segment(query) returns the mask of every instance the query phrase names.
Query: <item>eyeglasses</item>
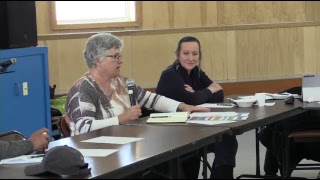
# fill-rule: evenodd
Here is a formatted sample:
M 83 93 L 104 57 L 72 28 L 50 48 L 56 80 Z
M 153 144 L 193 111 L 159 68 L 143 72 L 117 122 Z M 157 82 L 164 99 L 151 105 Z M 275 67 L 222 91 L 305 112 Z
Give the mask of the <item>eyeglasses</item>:
M 110 57 L 114 59 L 116 61 L 120 61 L 118 60 L 122 59 L 122 55 L 120 54 L 116 54 L 114 55 L 107 55 L 104 57 Z

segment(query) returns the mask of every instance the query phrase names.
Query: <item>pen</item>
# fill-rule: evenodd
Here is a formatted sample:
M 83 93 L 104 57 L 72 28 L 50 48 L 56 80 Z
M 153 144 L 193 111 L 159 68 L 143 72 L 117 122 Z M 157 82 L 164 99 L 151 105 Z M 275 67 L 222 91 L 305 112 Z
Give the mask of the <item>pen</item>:
M 156 117 L 151 117 L 154 118 L 168 118 L 170 116 L 154 116 Z
M 220 103 L 216 104 L 218 105 L 225 106 L 232 106 L 232 104 Z
M 35 158 L 44 157 L 44 155 L 35 155 L 33 156 L 28 157 L 30 158 Z

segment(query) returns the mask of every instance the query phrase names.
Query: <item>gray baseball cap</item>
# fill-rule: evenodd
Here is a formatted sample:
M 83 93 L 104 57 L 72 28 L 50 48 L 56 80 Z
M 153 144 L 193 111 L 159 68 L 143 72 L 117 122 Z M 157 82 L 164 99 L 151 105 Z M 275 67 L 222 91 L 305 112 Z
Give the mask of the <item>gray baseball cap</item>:
M 57 146 L 52 148 L 47 152 L 46 152 L 44 157 L 41 163 L 39 164 L 31 165 L 26 167 L 24 173 L 29 176 L 38 175 L 44 174 L 48 172 L 60 175 L 72 175 L 89 174 L 92 168 L 88 168 L 88 163 L 84 163 L 84 158 L 80 151 L 71 147 L 67 146 Z

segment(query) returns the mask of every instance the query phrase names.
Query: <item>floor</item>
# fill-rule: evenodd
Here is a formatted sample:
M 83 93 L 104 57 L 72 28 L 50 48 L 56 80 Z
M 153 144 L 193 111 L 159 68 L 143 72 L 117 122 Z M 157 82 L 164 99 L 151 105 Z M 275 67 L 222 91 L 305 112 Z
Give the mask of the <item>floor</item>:
M 236 162 L 238 164 L 237 165 L 234 170 L 234 178 L 235 178 L 242 174 L 252 174 L 252 175 L 256 173 L 256 168 L 255 147 L 255 131 L 253 130 L 238 136 L 237 135 L 238 144 L 239 144 Z M 297 170 L 292 173 L 292 177 L 302 177 L 310 179 L 315 179 L 320 171 L 320 170 Z M 264 146 L 260 143 L 260 171 L 263 176 L 264 172 L 263 167 L 264 162 L 264 158 L 266 150 Z M 214 158 L 214 154 L 210 153 L 209 155 L 208 153 L 208 160 L 211 164 L 212 163 Z M 303 160 L 302 162 L 308 163 L 313 161 L 311 161 Z M 203 178 L 200 172 L 199 177 L 199 179 L 203 179 Z M 208 177 L 210 177 L 210 173 L 208 170 Z M 201 173 L 202 171 L 202 165 L 200 171 Z

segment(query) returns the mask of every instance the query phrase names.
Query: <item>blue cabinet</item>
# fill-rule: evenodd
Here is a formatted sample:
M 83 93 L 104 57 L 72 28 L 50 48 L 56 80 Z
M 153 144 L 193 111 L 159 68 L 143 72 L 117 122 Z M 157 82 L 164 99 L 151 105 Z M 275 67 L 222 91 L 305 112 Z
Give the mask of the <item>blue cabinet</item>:
M 50 136 L 51 134 L 51 124 L 50 103 L 48 63 L 48 47 L 31 47 L 29 48 L 24 48 L 0 50 L 0 63 L 15 58 L 17 63 L 10 65 L 5 73 L 0 73 L 0 132 L 3 132 L 12 130 L 16 130 L 28 137 L 37 130 L 44 127 L 50 130 Z

